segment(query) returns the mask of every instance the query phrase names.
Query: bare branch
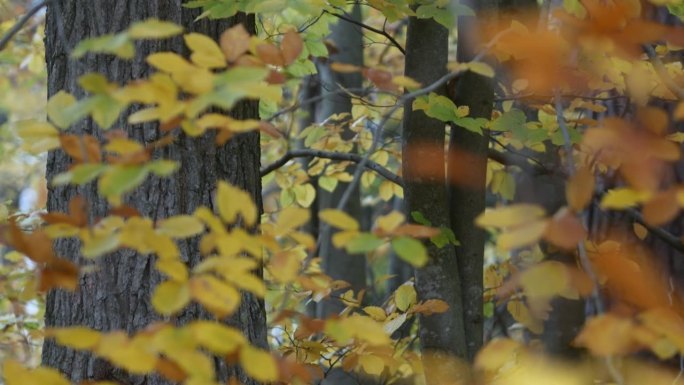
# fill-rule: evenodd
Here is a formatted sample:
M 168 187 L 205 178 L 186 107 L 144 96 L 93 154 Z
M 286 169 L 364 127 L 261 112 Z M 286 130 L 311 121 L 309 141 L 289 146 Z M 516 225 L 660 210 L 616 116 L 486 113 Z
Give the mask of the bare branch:
M 343 153 L 309 149 L 289 150 L 285 155 L 270 165 L 264 168 L 260 172 L 262 177 L 279 168 L 286 164 L 291 159 L 303 157 L 314 157 L 339 161 L 348 161 L 356 163 L 360 163 L 362 159 L 361 155 L 350 153 Z M 369 161 L 365 163 L 365 168 L 376 172 L 388 180 L 400 186 L 403 186 L 403 182 L 402 178 L 383 166 L 373 161 Z
M 4 50 L 10 41 L 23 27 L 32 17 L 44 7 L 45 7 L 50 0 L 44 0 L 39 3 L 33 7 L 12 26 L 5 34 L 0 40 L 0 51 Z

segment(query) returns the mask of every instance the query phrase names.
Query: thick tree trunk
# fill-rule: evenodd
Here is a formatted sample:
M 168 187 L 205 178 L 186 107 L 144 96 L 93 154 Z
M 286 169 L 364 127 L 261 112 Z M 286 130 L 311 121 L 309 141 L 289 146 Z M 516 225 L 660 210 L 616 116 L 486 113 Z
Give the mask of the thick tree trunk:
M 407 214 L 418 210 L 435 226 L 450 226 L 448 198 L 445 177 L 445 123 L 428 117 L 421 111 L 414 111 L 410 100 L 404 107 L 403 132 L 402 136 L 403 170 Z M 419 331 L 423 352 L 438 360 L 445 355 L 462 358 L 467 356 L 463 319 L 463 308 L 459 270 L 453 247 L 437 248 L 431 242 L 427 245 L 430 258 L 426 266 L 416 270 L 416 288 L 420 300 L 439 298 L 449 303 L 448 312 L 421 317 Z M 432 19 L 418 19 L 413 17 L 409 19 L 406 49 L 406 61 L 405 74 L 425 86 L 432 84 L 446 73 L 448 31 Z M 418 164 L 429 164 L 431 169 L 430 175 L 419 175 L 416 171 Z M 433 373 L 427 373 L 429 383 Z M 445 366 L 454 361 L 443 361 Z M 444 88 L 439 92 L 444 94 Z
M 329 61 L 318 66 L 321 95 L 327 97 L 316 105 L 316 121 L 321 123 L 334 114 L 350 114 L 341 120 L 330 121 L 329 124 L 340 124 L 347 127 L 350 123 L 352 106 L 351 99 L 346 93 L 339 93 L 341 87 L 348 89 L 359 89 L 362 85 L 362 79 L 360 73 L 350 73 L 346 74 L 335 72 L 328 66 L 332 62 L 348 63 L 358 66 L 363 66 L 363 33 L 360 27 L 344 20 L 340 20 L 335 25 L 331 26 L 330 40 L 337 49 L 337 53 L 330 55 Z M 324 272 L 334 279 L 349 282 L 353 291 L 358 292 L 366 287 L 366 261 L 363 255 L 349 255 L 345 250 L 335 248 L 331 240 L 332 231 L 319 231 L 321 245 L 319 254 Z M 339 182 L 332 194 L 320 188 L 318 188 L 318 209 L 335 208 L 350 184 Z M 344 304 L 336 299 L 330 299 L 318 304 L 318 316 L 324 318 L 338 313 L 344 309 Z M 349 200 L 345 211 L 351 216 L 360 220 L 361 216 L 361 207 L 358 183 Z M 362 17 L 360 5 L 355 5 L 350 16 L 354 20 L 361 22 Z M 350 140 L 355 133 L 346 128 L 342 135 L 343 139 Z
M 77 0 L 55 0 L 48 4 L 46 34 L 46 56 L 48 72 L 48 94 L 52 95 L 63 89 L 80 97 L 84 94 L 77 85 L 78 76 L 88 72 L 100 73 L 119 83 L 146 77 L 152 72 L 144 60 L 148 53 L 167 50 L 183 53 L 185 49 L 180 37 L 168 40 L 143 42 L 137 46 L 137 55 L 132 61 L 125 61 L 102 55 L 88 55 L 77 61 L 68 59 L 70 52 L 81 39 L 124 30 L 132 22 L 152 17 L 175 22 L 189 30 L 204 33 L 216 39 L 228 26 L 241 22 L 252 33 L 255 29 L 253 16 L 241 16 L 219 22 L 206 19 L 193 22 L 200 12 L 181 7 L 181 1 Z M 191 139 L 181 134 L 173 144 L 155 153 L 153 157 L 180 160 L 181 168 L 170 178 L 151 177 L 127 198 L 127 202 L 154 220 L 174 215 L 191 213 L 201 205 L 212 207 L 212 195 L 219 180 L 225 180 L 248 191 L 260 207 L 261 182 L 259 175 L 260 152 L 258 134 L 240 135 L 221 147 L 217 147 L 211 135 Z M 46 308 L 46 327 L 81 325 L 104 331 L 120 329 L 130 333 L 143 329 L 152 322 L 160 320 L 150 303 L 150 294 L 162 277 L 152 266 L 153 257 L 122 249 L 98 260 L 98 270 L 83 276 L 75 293 L 56 290 L 48 294 Z M 64 348 L 49 339 L 43 349 L 43 364 L 57 368 L 66 374 L 75 382 L 86 380 L 114 380 L 124 384 L 164 384 L 169 383 L 158 376 L 132 376 L 91 355 Z M 230 322 L 242 330 L 252 343 L 266 348 L 265 312 L 263 302 L 250 295 L 243 295 L 242 305 Z M 47 206 L 50 212 L 66 211 L 70 199 L 79 193 L 87 199 L 90 218 L 107 216 L 108 204 L 97 195 L 96 188 L 92 183 L 84 187 L 50 187 Z M 159 138 L 160 132 L 156 124 L 128 126 L 125 117 L 121 117 L 114 128 L 124 128 L 130 137 L 143 143 L 149 143 Z M 68 168 L 70 160 L 63 151 L 50 152 L 47 164 L 47 180 Z M 198 239 L 191 239 L 179 243 L 182 259 L 192 267 L 200 258 Z M 77 241 L 67 239 L 56 242 L 56 253 L 83 263 Z M 212 318 L 209 314 L 194 304 L 177 316 L 176 322 L 180 324 L 199 318 Z M 236 376 L 242 383 L 253 384 L 238 367 L 228 367 L 217 359 L 218 377 Z M 256 103 L 241 103 L 233 113 L 240 118 L 257 118 L 258 111 Z M 102 135 L 93 122 L 88 120 L 76 124 L 72 132 Z

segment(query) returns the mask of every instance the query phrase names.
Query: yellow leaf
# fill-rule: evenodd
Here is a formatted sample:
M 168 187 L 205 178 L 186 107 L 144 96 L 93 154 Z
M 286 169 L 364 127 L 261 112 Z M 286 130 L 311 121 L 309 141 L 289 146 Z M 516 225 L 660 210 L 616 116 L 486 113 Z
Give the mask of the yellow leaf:
M 70 114 L 65 110 L 76 103 L 76 98 L 67 92 L 61 90 L 51 97 L 47 104 L 47 113 L 50 121 L 58 127 L 62 129 L 66 129 L 74 122 L 73 118 L 73 114 Z
M 251 226 L 255 224 L 257 217 L 257 210 L 250 195 L 245 191 L 233 186 L 226 182 L 220 181 L 218 185 L 217 194 L 217 202 L 219 214 L 226 223 L 232 223 L 236 221 L 238 215 L 241 215 L 247 226 Z
M 361 367 L 363 371 L 370 375 L 375 376 L 379 376 L 382 372 L 385 366 L 384 361 L 379 357 L 373 355 L 365 354 L 358 357 L 359 366 Z
M 594 176 L 589 168 L 585 167 L 578 170 L 569 180 L 566 187 L 566 196 L 569 206 L 576 212 L 582 211 L 591 200 L 594 194 L 595 182 Z
M 481 227 L 494 227 L 503 228 L 517 226 L 537 220 L 545 215 L 545 211 L 541 206 L 530 204 L 517 204 L 488 210 L 481 214 L 476 219 L 476 224 Z
M 200 67 L 211 69 L 222 68 L 226 67 L 226 60 L 221 49 L 215 41 L 209 37 L 205 35 L 197 33 L 184 34 L 184 39 L 186 44 L 192 52 L 190 59 Z
M 123 138 L 114 138 L 109 141 L 109 143 L 103 148 L 107 151 L 116 153 L 121 155 L 125 155 L 132 154 L 140 152 L 144 150 L 144 146 L 137 141 Z
M 315 198 L 316 194 L 315 188 L 311 184 L 307 183 L 293 186 L 292 190 L 295 195 L 295 199 L 298 204 L 303 207 L 309 207 L 313 202 Z
M 392 78 L 392 83 L 396 84 L 396 85 L 404 87 L 407 89 L 411 90 L 415 89 L 420 88 L 421 85 L 422 84 L 408 77 L 404 76 L 396 76 Z
M 334 209 L 325 209 L 320 211 L 319 216 L 320 219 L 332 226 L 344 230 L 358 230 L 359 226 L 358 222 L 348 214 L 342 211 Z
M 128 371 L 135 374 L 145 374 L 153 371 L 157 361 L 157 357 L 152 348 L 146 341 L 140 340 L 136 341 L 128 339 L 125 332 L 112 332 L 102 335 L 102 339 L 97 348 L 97 354 Z
M 466 64 L 467 68 L 472 72 L 479 74 L 486 77 L 491 78 L 495 76 L 495 72 L 493 68 L 489 65 L 483 62 L 471 62 Z
M 186 282 L 166 281 L 157 286 L 153 294 L 151 301 L 153 306 L 157 312 L 163 315 L 169 315 L 174 314 L 182 310 L 187 305 L 190 300 L 190 291 Z
M 149 55 L 146 60 L 153 67 L 164 72 L 175 74 L 194 70 L 194 66 L 181 56 L 175 53 L 169 52 L 160 52 Z
M 219 355 L 224 355 L 232 353 L 247 343 L 246 339 L 240 331 L 232 327 L 218 323 L 209 321 L 195 321 L 188 326 L 197 342 L 202 346 L 212 352 Z
M 384 321 L 387 317 L 387 316 L 384 309 L 380 307 L 376 306 L 368 306 L 363 308 L 363 311 L 372 317 L 374 320 L 379 321 Z
M 641 192 L 628 188 L 616 188 L 608 191 L 603 197 L 600 205 L 602 209 L 623 209 L 632 207 L 649 198 L 650 194 L 646 192 Z
M 380 229 L 385 233 L 391 233 L 405 221 L 405 216 L 401 213 L 397 211 L 393 211 L 385 216 L 380 216 L 376 221 L 376 226 Z
M 527 296 L 536 297 L 552 297 L 565 292 L 570 283 L 570 277 L 566 267 L 562 263 L 554 261 L 548 261 L 536 264 L 524 271 L 520 275 L 520 285 Z
M 244 345 L 240 351 L 240 364 L 248 375 L 259 382 L 275 382 L 278 378 L 278 369 L 276 361 L 269 352 L 256 348 L 250 345 Z
M 186 282 L 188 279 L 188 272 L 187 265 L 183 262 L 179 260 L 169 259 L 158 259 L 155 265 L 158 270 L 168 276 L 173 280 L 179 282 Z
M 524 326 L 532 332 L 536 334 L 541 334 L 543 331 L 543 322 L 539 318 L 533 317 L 526 305 L 522 301 L 516 300 L 510 300 L 507 305 L 507 310 L 516 321 Z
M 497 239 L 497 247 L 501 250 L 510 250 L 521 247 L 530 245 L 536 243 L 544 234 L 548 225 L 548 220 L 537 220 L 532 222 L 526 223 L 513 229 L 514 230 L 507 231 L 499 235 Z
M 190 280 L 190 291 L 193 299 L 199 302 L 208 310 L 218 317 L 224 317 L 233 313 L 239 305 L 240 301 L 240 293 L 232 286 L 212 276 L 206 275 L 194 277 Z
M 60 147 L 59 133 L 57 128 L 46 122 L 41 122 L 34 120 L 25 120 L 17 123 L 18 129 L 18 133 L 23 142 L 22 147 L 27 151 L 33 154 L 37 154 L 58 148 Z
M 9 358 L 3 364 L 2 369 L 2 376 L 6 385 L 26 385 L 30 384 L 51 385 L 69 385 L 72 383 L 64 378 L 58 370 L 45 367 L 41 367 L 31 370 L 25 368 L 18 362 Z
M 644 226 L 640 224 L 635 222 L 633 225 L 633 229 L 635 234 L 640 240 L 644 240 L 648 234 L 648 230 Z
M 46 330 L 46 336 L 52 336 L 61 345 L 75 349 L 91 349 L 99 343 L 100 339 L 100 332 L 84 327 L 69 327 L 71 328 L 50 329 Z
M 160 222 L 157 226 L 157 232 L 164 235 L 175 238 L 186 238 L 194 236 L 203 232 L 204 230 L 204 224 L 198 219 L 192 216 L 186 215 L 181 215 L 168 218 Z
M 127 31 L 128 36 L 134 39 L 156 39 L 165 38 L 180 34 L 183 30 L 182 27 L 172 22 L 164 21 L 154 18 L 150 18 L 143 21 L 137 22 L 131 25 Z
M 479 351 L 475 359 L 475 368 L 485 371 L 495 372 L 497 371 L 517 356 L 519 351 L 523 349 L 521 343 L 511 339 L 503 338 L 495 338 Z
M 337 248 L 342 248 L 349 242 L 359 236 L 360 233 L 356 230 L 351 230 L 349 231 L 340 231 L 333 234 L 332 239 L 333 245 Z
M 228 274 L 224 277 L 236 286 L 241 289 L 252 293 L 256 295 L 257 297 L 262 298 L 266 295 L 266 287 L 264 283 L 261 279 L 250 273 L 241 272 L 243 273 L 234 273 Z
M 412 305 L 416 303 L 417 299 L 417 294 L 413 285 L 411 284 L 402 284 L 395 292 L 394 297 L 394 301 L 396 305 L 399 310 L 404 312 L 408 310 Z
M 310 212 L 308 209 L 295 207 L 291 206 L 283 209 L 279 214 L 275 226 L 276 235 L 282 235 L 291 231 L 307 223 L 310 217 Z

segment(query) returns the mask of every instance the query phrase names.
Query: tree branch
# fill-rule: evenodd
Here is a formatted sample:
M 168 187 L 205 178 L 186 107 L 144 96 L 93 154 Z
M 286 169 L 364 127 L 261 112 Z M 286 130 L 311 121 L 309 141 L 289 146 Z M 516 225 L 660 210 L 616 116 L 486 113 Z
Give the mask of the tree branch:
M 348 161 L 356 163 L 361 163 L 363 157 L 357 154 L 349 153 L 342 153 L 309 149 L 289 150 L 285 155 L 270 165 L 263 168 L 260 172 L 262 177 L 279 168 L 286 164 L 291 159 L 303 157 L 314 157 L 339 161 Z M 388 180 L 400 186 L 403 186 L 403 182 L 402 178 L 383 166 L 375 162 L 368 160 L 365 165 L 365 168 L 376 172 Z
M 5 33 L 0 40 L 0 51 L 4 50 L 9 42 L 23 27 L 34 15 L 44 7 L 45 7 L 50 0 L 44 0 L 39 3 L 32 8 L 23 16 Z
M 388 39 L 391 43 L 394 46 L 403 54 L 405 55 L 405 50 L 397 40 L 391 35 L 387 31 L 378 29 L 363 23 L 357 21 L 353 19 L 340 14 L 333 13 L 328 11 L 324 11 L 324 12 L 336 17 L 340 19 L 363 28 L 380 35 Z
M 649 45 L 644 45 L 643 48 L 645 52 L 652 64 L 656 72 L 659 76 L 666 87 L 676 96 L 681 100 L 684 100 L 684 88 L 680 87 L 668 73 L 663 63 L 653 48 Z

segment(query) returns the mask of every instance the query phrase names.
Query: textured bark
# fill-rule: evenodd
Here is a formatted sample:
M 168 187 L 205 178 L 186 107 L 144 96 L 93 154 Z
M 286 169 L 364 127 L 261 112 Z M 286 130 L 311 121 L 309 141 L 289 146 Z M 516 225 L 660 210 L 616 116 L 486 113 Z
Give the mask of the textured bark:
M 181 7 L 181 0 L 168 1 L 94 0 L 56 0 L 49 3 L 47 12 L 46 51 L 49 96 L 63 89 L 80 97 L 85 94 L 77 85 L 78 76 L 88 72 L 100 73 L 119 83 L 146 77 L 152 72 L 144 60 L 146 55 L 152 52 L 167 50 L 183 53 L 185 49 L 181 37 L 160 41 L 149 41 L 138 44 L 136 57 L 129 62 L 106 55 L 88 55 L 80 60 L 70 60 L 69 53 L 81 39 L 124 30 L 132 22 L 152 17 L 172 21 L 185 26 L 186 30 L 200 32 L 216 38 L 230 25 L 241 22 L 254 33 L 254 17 L 241 16 L 220 22 L 205 19 L 193 22 L 200 12 Z M 181 161 L 181 169 L 169 178 L 149 177 L 141 187 L 127 197 L 127 202 L 154 220 L 174 215 L 191 213 L 201 205 L 213 207 L 212 195 L 218 180 L 226 180 L 248 191 L 260 207 L 261 180 L 259 176 L 260 148 L 257 134 L 240 135 L 221 148 L 216 146 L 212 135 L 191 139 L 181 133 L 173 144 L 153 154 L 154 158 L 165 158 Z M 48 293 L 46 308 L 46 327 L 82 325 L 103 331 L 118 329 L 133 333 L 162 318 L 154 313 L 149 296 L 162 277 L 153 267 L 153 257 L 122 249 L 99 259 L 97 271 L 81 276 L 78 292 L 73 293 L 57 290 Z M 124 384 L 164 384 L 169 383 L 158 376 L 132 376 L 91 355 L 62 347 L 48 339 L 43 349 L 43 364 L 59 369 L 76 382 L 84 380 L 114 380 Z M 265 315 L 263 302 L 250 295 L 243 295 L 243 301 L 237 313 L 228 322 L 241 329 L 253 344 L 266 347 Z M 97 193 L 93 183 L 83 187 L 53 187 L 49 189 L 47 207 L 50 212 L 66 211 L 70 199 L 79 193 L 87 199 L 90 218 L 98 218 L 107 215 L 108 205 Z M 159 138 L 160 132 L 156 124 L 128 126 L 124 115 L 118 121 L 114 128 L 122 128 L 134 139 L 146 144 Z M 47 180 L 67 169 L 70 161 L 62 150 L 49 153 L 47 165 Z M 192 267 L 200 258 L 198 239 L 179 242 L 182 260 Z M 58 254 L 82 263 L 78 241 L 68 239 L 56 242 L 55 247 Z M 193 304 L 175 318 L 176 323 L 181 324 L 200 318 L 211 318 L 210 314 Z M 253 384 L 238 367 L 229 367 L 217 359 L 218 378 L 223 379 L 233 375 L 246 384 Z M 240 103 L 233 115 L 243 118 L 256 118 L 258 113 L 257 103 Z M 73 132 L 101 135 L 101 131 L 88 119 L 73 126 Z
M 363 33 L 360 27 L 344 20 L 340 20 L 332 26 L 329 38 L 337 49 L 336 53 L 331 55 L 329 61 L 318 65 L 321 95 L 326 96 L 316 107 L 316 121 L 321 123 L 332 115 L 337 114 L 351 114 L 352 105 L 350 97 L 344 93 L 337 93 L 341 88 L 359 88 L 363 85 L 360 73 L 350 73 L 346 74 L 333 71 L 329 65 L 332 61 L 351 64 L 358 66 L 363 66 Z M 319 231 L 321 245 L 319 251 L 324 272 L 334 279 L 348 282 L 356 293 L 366 287 L 366 261 L 363 255 L 350 255 L 345 250 L 335 248 L 331 242 L 333 231 Z M 338 183 L 336 189 L 331 193 L 319 188 L 318 192 L 318 209 L 335 208 L 348 187 L 349 183 Z M 330 299 L 320 303 L 318 307 L 318 316 L 324 318 L 342 311 L 345 306 L 340 300 Z M 344 211 L 359 221 L 361 216 L 360 194 L 358 186 L 353 192 Z M 352 8 L 351 18 L 361 22 L 361 7 L 357 5 Z M 345 118 L 328 122 L 347 126 L 351 120 L 351 115 Z M 342 135 L 343 139 L 350 140 L 355 133 L 346 128 Z
M 435 119 L 429 118 L 421 111 L 413 111 L 411 100 L 404 107 L 402 142 L 403 163 L 402 163 L 405 188 L 406 209 L 408 214 L 415 211 L 422 213 L 434 226 L 450 226 L 449 212 L 445 174 L 445 156 L 443 150 L 445 143 L 445 124 Z M 419 334 L 424 352 L 432 352 L 440 356 L 445 354 L 462 358 L 466 357 L 465 335 L 462 315 L 463 311 L 459 271 L 453 247 L 436 248 L 433 244 L 427 244 L 430 259 L 426 266 L 416 270 L 416 288 L 420 300 L 439 298 L 449 303 L 449 310 L 444 313 L 420 317 Z M 418 19 L 413 17 L 409 19 L 406 52 L 405 75 L 425 85 L 432 84 L 446 73 L 448 31 L 432 19 Z M 432 172 L 428 175 L 418 175 L 414 171 L 420 163 L 429 164 Z M 445 90 L 441 88 L 440 93 L 444 94 Z
M 450 184 L 449 197 L 452 230 L 460 244 L 455 250 L 460 276 L 465 331 L 468 359 L 472 360 L 483 343 L 483 276 L 484 244 L 487 236 L 484 230 L 473 225 L 476 217 L 484 211 L 486 191 L 485 187 L 488 143 L 487 137 L 456 126 L 452 128 L 450 138 L 448 172 Z M 492 111 L 494 94 L 492 79 L 471 72 L 467 72 L 457 79 L 452 98 L 457 106 L 469 106 L 471 117 L 490 119 Z M 477 17 L 460 17 L 458 23 L 458 31 L 457 62 L 467 62 L 473 60 L 480 46 L 477 35 L 478 21 Z M 484 7 L 476 10 L 492 11 L 491 6 Z M 465 174 L 468 181 L 462 181 Z

